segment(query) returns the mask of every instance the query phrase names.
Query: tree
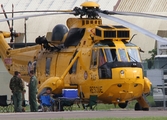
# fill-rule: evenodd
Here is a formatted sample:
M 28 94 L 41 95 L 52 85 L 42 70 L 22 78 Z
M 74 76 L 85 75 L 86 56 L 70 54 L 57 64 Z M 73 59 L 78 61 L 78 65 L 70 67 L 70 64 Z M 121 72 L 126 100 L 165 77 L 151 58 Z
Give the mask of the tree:
M 157 49 L 152 49 L 152 50 L 147 52 L 150 54 L 151 54 L 151 58 L 147 59 L 146 59 L 148 66 L 149 69 L 151 69 L 154 63 L 154 59 L 157 54 Z

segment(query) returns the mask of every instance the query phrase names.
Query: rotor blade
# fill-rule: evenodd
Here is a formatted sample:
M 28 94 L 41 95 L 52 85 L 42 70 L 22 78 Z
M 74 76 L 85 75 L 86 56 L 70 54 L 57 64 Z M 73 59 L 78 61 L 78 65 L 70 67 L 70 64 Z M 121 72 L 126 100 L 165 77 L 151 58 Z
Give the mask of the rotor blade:
M 142 33 L 158 41 L 162 42 L 166 42 L 167 44 L 167 40 L 164 39 L 159 36 L 152 33 L 140 27 L 128 22 L 118 18 L 111 16 L 101 13 L 98 13 L 100 16 L 110 20 L 114 21 L 123 25 L 130 28 Z
M 13 42 L 14 38 L 13 31 L 13 19 L 12 21 L 12 26 L 10 28 L 11 34 L 11 38 L 10 42 Z M 14 12 L 13 14 L 14 10 L 14 5 L 12 3 L 12 19 L 14 16 Z M 14 49 L 14 46 L 13 47 Z
M 34 10 L 30 11 L 14 11 L 13 13 L 32 13 L 30 12 L 34 13 L 45 12 L 72 12 L 72 10 L 40 10 L 32 11 Z M 6 14 L 10 14 L 13 12 L 6 12 Z M 0 14 L 3 14 L 1 11 Z
M 1 3 L 1 7 L 4 15 L 7 20 L 8 18 L 4 9 L 3 5 Z M 8 19 L 7 22 L 8 25 L 10 30 L 10 24 Z
M 167 16 L 160 15 L 152 14 L 145 13 L 131 12 L 126 12 L 112 11 L 108 11 L 107 10 L 108 14 L 113 15 L 119 15 L 132 16 L 146 17 L 151 18 L 162 19 L 167 20 Z
M 20 16 L 12 18 L 2 19 L 0 19 L 0 22 L 2 22 L 10 20 L 25 19 L 23 18 L 27 19 L 31 17 L 45 16 L 50 15 L 64 14 L 75 14 L 74 10 L 73 12 L 66 12 L 62 13 L 64 12 L 56 13 L 50 13 L 38 14 L 28 15 L 24 16 Z

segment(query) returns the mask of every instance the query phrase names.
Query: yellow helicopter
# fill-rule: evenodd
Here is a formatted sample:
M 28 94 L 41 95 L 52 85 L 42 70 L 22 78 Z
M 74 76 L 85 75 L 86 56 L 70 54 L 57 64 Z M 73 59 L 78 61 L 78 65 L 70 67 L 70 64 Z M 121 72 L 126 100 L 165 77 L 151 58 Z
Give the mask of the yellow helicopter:
M 141 49 L 137 46 L 131 43 L 130 28 L 137 30 L 159 41 L 166 42 L 164 39 L 126 21 L 110 16 L 113 14 L 125 14 L 120 12 L 116 12 L 104 10 L 100 10 L 99 5 L 94 2 L 88 1 L 81 4 L 82 8 L 75 7 L 73 10 L 65 11 L 56 11 L 57 13 L 53 13 L 15 17 L 12 18 L 0 19 L 1 22 L 45 15 L 62 14 L 73 14 L 81 17 L 77 18 L 69 18 L 67 21 L 67 28 L 65 25 L 59 24 L 55 26 L 52 32 L 52 40 L 47 40 L 44 36 L 36 38 L 36 45 L 16 49 L 12 49 L 8 44 L 5 39 L 10 37 L 17 36 L 17 33 L 0 31 L 0 55 L 9 73 L 13 74 L 16 70 L 21 72 L 23 79 L 27 82 L 29 82 L 29 71 L 33 69 L 35 70 L 38 81 L 38 95 L 41 95 L 48 87 L 52 89 L 53 93 L 58 95 L 62 93 L 62 89 L 77 89 L 79 97 L 84 101 L 88 100 L 92 96 L 96 96 L 101 102 L 111 104 L 118 104 L 119 107 L 124 108 L 126 107 L 129 101 L 136 100 L 135 110 L 149 110 L 149 105 L 143 96 L 150 94 L 151 84 L 149 79 L 144 76 L 140 55 Z M 122 25 L 103 25 L 101 17 L 118 22 Z M 129 28 L 122 26 L 124 25 L 129 27 Z

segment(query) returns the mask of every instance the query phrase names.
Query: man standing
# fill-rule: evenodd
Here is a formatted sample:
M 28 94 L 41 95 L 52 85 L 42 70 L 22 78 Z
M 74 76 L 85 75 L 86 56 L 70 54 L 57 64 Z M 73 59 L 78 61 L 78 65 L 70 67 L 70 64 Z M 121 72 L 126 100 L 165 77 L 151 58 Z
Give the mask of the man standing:
M 35 76 L 34 75 L 34 70 L 31 70 L 30 73 L 30 78 L 31 76 L 29 83 L 28 87 L 29 85 L 29 96 L 30 108 L 31 112 L 37 112 L 37 102 L 36 98 L 37 90 L 37 80 Z
M 18 77 L 22 80 L 23 86 L 24 90 L 23 88 L 22 95 L 22 112 L 25 112 L 25 108 L 26 106 L 25 102 L 25 98 L 24 94 L 26 93 L 25 86 L 23 79 L 21 78 L 21 74 L 19 74 Z
M 20 77 L 21 76 L 20 72 L 16 71 L 15 70 L 14 75 L 11 79 L 10 81 L 10 85 L 9 86 L 13 94 L 14 109 L 15 112 L 22 112 L 22 92 L 24 88 L 23 83 Z

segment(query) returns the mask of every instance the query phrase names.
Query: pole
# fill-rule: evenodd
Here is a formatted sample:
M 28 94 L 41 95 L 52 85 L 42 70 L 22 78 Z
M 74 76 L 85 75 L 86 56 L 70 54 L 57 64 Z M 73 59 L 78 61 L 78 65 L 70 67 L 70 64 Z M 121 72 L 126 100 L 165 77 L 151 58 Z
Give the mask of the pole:
M 24 25 L 25 38 L 25 48 L 27 45 L 27 23 L 26 25 L 28 18 L 25 18 Z
M 162 83 L 163 95 L 163 105 L 164 111 L 166 109 L 166 105 L 165 94 L 165 83 L 164 74 L 164 70 L 162 68 Z

